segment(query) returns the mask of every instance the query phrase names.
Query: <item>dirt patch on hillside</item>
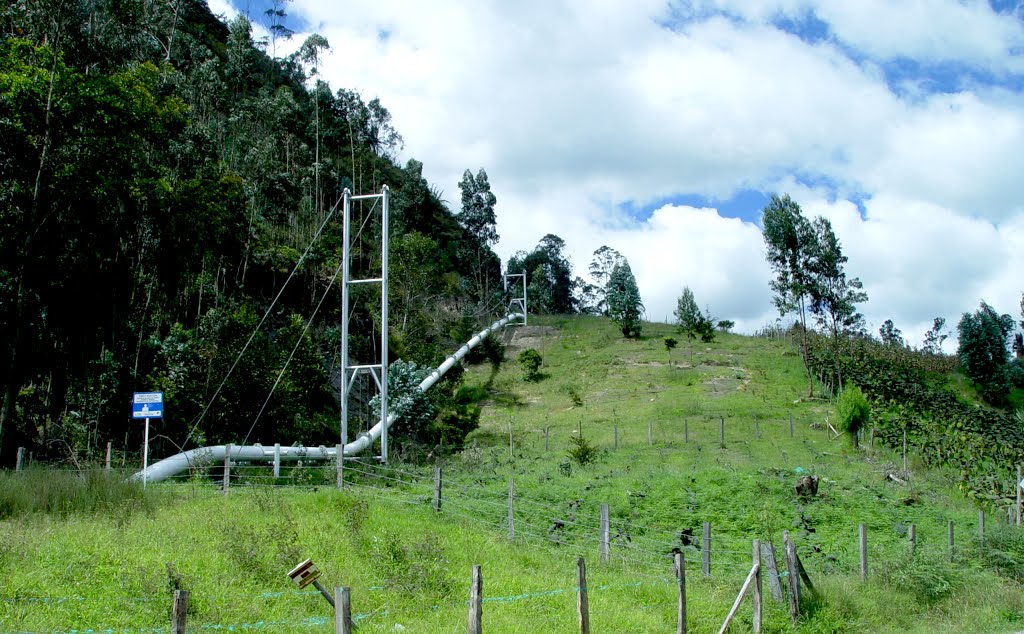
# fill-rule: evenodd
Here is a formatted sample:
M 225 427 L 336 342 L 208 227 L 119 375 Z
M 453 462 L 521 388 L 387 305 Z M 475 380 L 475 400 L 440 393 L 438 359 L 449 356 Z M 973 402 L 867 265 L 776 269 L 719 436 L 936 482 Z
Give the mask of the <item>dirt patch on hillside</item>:
M 519 350 L 529 348 L 541 349 L 557 334 L 557 329 L 549 326 L 521 326 L 511 329 L 511 335 L 506 344 L 507 348 L 514 350 Z

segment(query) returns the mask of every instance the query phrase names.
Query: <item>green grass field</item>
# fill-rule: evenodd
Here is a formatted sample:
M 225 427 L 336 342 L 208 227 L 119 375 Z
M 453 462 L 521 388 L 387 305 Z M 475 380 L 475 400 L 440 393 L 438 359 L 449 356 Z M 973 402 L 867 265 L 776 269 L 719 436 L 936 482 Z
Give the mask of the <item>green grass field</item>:
M 751 566 L 751 540 L 771 541 L 781 553 L 783 529 L 789 531 L 820 595 L 806 599 L 800 623 L 792 626 L 785 606 L 766 597 L 764 632 L 1013 632 L 1024 629 L 1024 597 L 1019 580 L 1024 561 L 1024 538 L 1002 518 L 988 517 L 986 544 L 978 543 L 977 508 L 964 500 L 941 471 L 924 470 L 911 454 L 909 483 L 901 485 L 885 476 L 902 470 L 902 455 L 887 447 L 853 449 L 846 438 L 835 439 L 824 424 L 833 411 L 827 400 L 807 400 L 807 382 L 795 350 L 786 343 L 725 334 L 712 344 L 681 342 L 669 357 L 661 338 L 673 334 L 669 326 L 646 324 L 643 340 L 627 342 L 604 318 L 537 319 L 518 333 L 500 372 L 483 365 L 467 372 L 465 391 L 485 404 L 480 426 L 464 451 L 444 460 L 442 512 L 432 510 L 433 465 L 346 463 L 349 489 L 333 490 L 333 470 L 302 467 L 281 480 L 294 486 L 236 485 L 225 498 L 206 477 L 151 487 L 145 497 L 85 503 L 86 511 L 15 514 L 0 522 L 0 632 L 167 632 L 173 588 L 190 590 L 189 630 L 333 632 L 332 612 L 320 595 L 294 587 L 284 573 L 308 556 L 322 569 L 324 586 L 350 586 L 360 632 L 465 632 L 471 566 L 481 564 L 484 580 L 484 629 L 494 632 L 575 632 L 576 625 L 576 557 L 586 558 L 593 632 L 674 632 L 676 591 L 670 553 L 679 549 L 686 555 L 689 632 L 717 632 Z M 524 345 L 544 355 L 543 380 L 526 383 L 514 359 Z M 610 505 L 610 561 L 599 562 L 600 505 Z M 712 525 L 711 577 L 702 575 L 698 545 L 704 521 Z M 593 462 L 581 467 L 566 454 L 580 433 L 597 450 Z M 820 476 L 819 496 L 800 501 L 792 487 L 803 472 Z M 860 522 L 868 527 L 869 578 L 860 581 L 857 536 Z M 750 631 L 751 611 L 745 603 L 731 631 Z M 945 530 L 954 521 L 956 548 L 950 562 Z M 508 533 L 509 480 L 513 488 L 514 539 Z M 909 553 L 909 525 L 916 526 L 917 548 Z M 7 491 L 23 475 L 10 474 L 0 484 Z

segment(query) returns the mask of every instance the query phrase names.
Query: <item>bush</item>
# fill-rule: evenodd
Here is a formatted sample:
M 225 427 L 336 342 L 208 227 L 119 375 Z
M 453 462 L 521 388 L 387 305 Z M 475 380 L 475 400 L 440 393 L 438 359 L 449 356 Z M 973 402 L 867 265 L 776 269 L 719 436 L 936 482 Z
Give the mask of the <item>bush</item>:
M 518 361 L 524 372 L 524 380 L 531 382 L 536 382 L 541 380 L 542 376 L 540 370 L 543 360 L 540 354 L 536 349 L 528 348 L 522 351 L 518 357 Z
M 841 394 L 837 403 L 837 429 L 851 434 L 853 445 L 857 446 L 857 432 L 865 427 L 870 418 L 870 407 L 866 397 L 858 386 L 848 386 Z
M 956 569 L 950 563 L 939 558 L 923 558 L 907 553 L 889 559 L 882 565 L 879 575 L 883 582 L 901 594 L 911 594 L 919 603 L 932 604 L 946 597 L 956 590 L 959 580 Z
M 596 461 L 600 453 L 599 449 L 590 444 L 584 436 L 574 436 L 570 438 L 570 448 L 566 451 L 569 459 L 581 467 Z

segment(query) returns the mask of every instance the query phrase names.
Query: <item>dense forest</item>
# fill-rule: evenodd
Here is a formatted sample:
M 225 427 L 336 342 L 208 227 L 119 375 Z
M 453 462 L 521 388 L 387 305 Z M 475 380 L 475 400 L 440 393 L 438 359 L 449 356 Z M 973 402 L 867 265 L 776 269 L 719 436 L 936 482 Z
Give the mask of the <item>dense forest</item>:
M 330 42 L 313 34 L 294 55 L 278 58 L 272 42 L 254 41 L 252 23 L 243 15 L 223 24 L 201 0 L 20 0 L 0 8 L 0 174 L 0 459 L 9 464 L 17 446 L 26 446 L 39 458 L 73 462 L 111 442 L 118 448 L 139 448 L 143 426 L 129 419 L 132 391 L 164 390 L 167 414 L 153 429 L 153 454 L 165 455 L 181 445 L 230 442 L 337 443 L 341 245 L 340 192 L 377 193 L 386 184 L 391 190 L 391 357 L 432 366 L 503 304 L 500 260 L 494 254 L 494 202 L 483 170 L 462 182 L 462 210 L 453 213 L 413 159 L 397 165 L 402 139 L 383 103 L 343 88 L 334 90 L 319 78 L 317 66 Z M 353 203 L 354 276 L 379 272 L 379 215 L 370 204 Z M 354 363 L 373 357 L 380 292 L 359 288 L 352 291 L 352 331 L 364 334 L 349 343 Z M 458 373 L 432 396 L 440 416 L 473 422 L 474 412 L 453 399 Z M 271 34 L 283 34 L 280 11 Z

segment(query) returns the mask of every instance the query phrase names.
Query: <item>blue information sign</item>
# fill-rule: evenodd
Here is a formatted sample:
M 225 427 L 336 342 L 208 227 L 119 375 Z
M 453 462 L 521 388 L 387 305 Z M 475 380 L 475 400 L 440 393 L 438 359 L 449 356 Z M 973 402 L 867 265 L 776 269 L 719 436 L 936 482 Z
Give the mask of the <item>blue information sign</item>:
M 135 419 L 163 418 L 163 392 L 144 392 L 142 393 L 134 393 L 132 408 L 132 417 Z

